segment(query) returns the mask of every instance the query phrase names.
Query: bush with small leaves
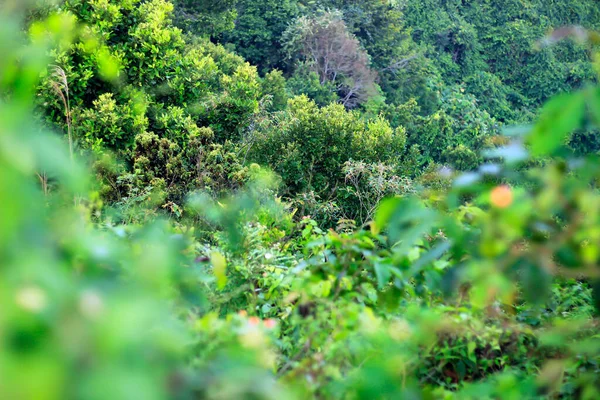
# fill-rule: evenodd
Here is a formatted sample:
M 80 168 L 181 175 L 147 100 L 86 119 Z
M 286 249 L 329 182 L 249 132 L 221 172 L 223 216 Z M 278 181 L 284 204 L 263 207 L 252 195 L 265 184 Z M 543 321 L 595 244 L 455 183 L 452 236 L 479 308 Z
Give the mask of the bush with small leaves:
M 401 128 L 392 129 L 385 120 L 379 119 L 369 122 L 364 121 L 357 112 L 346 110 L 341 104 L 334 104 L 321 108 L 304 95 L 290 100 L 288 104 L 288 109 L 258 129 L 250 139 L 250 158 L 269 166 L 282 177 L 290 192 L 295 193 L 315 189 L 319 195 L 329 196 L 343 185 L 343 164 L 350 159 L 377 162 L 397 161 L 404 151 L 405 135 Z

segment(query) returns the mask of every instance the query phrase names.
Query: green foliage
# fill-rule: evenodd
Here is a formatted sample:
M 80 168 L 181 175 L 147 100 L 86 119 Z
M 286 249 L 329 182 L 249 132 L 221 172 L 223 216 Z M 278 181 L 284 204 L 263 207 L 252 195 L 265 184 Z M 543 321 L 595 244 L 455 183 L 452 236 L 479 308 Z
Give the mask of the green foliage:
M 555 97 L 537 112 L 543 98 L 581 84 L 592 71 L 572 37 L 598 44 L 600 36 L 574 26 L 547 35 L 540 52 L 530 45 L 544 33 L 535 30 L 579 19 L 584 24 L 597 21 L 597 11 L 584 1 L 571 4 L 509 1 L 502 7 L 490 2 L 390 2 L 381 0 L 281 3 L 298 8 L 308 26 L 320 18 L 320 8 L 337 8 L 334 32 L 360 54 L 358 66 L 379 69 L 382 84 L 355 110 L 348 112 L 338 87 L 327 95 L 328 85 L 307 63 L 287 82 L 284 73 L 258 70 L 222 46 L 172 27 L 173 4 L 162 0 L 67 1 L 32 12 L 24 2 L 3 2 L 0 18 L 0 290 L 0 398 L 294 399 L 453 398 L 599 398 L 600 346 L 598 335 L 600 236 L 599 156 L 594 153 L 600 121 L 600 91 L 593 85 Z M 233 3 L 198 2 L 197 17 L 214 41 L 230 20 Z M 537 124 L 500 131 L 496 121 L 524 121 L 539 113 Z M 247 17 L 282 20 L 259 3 Z M 492 60 L 512 45 L 520 60 Z M 286 90 L 312 93 L 323 106 L 305 96 L 288 98 Z M 408 60 L 399 69 L 385 70 L 389 62 Z M 422 46 L 418 51 L 408 34 Z
M 572 41 L 565 41 L 551 47 L 545 46 L 542 40 L 549 30 L 567 25 L 576 24 L 589 28 L 598 28 L 598 8 L 590 1 L 563 2 L 559 1 L 550 3 L 536 0 L 520 1 L 510 1 L 496 4 L 485 1 L 474 1 L 463 5 L 454 1 L 425 0 L 407 3 L 404 10 L 407 25 L 412 27 L 412 37 L 418 43 L 427 47 L 429 55 L 436 63 L 447 84 L 472 82 L 467 86 L 468 92 L 477 96 L 485 110 L 501 121 L 530 120 L 527 115 L 507 113 L 507 108 L 520 112 L 524 107 L 538 107 L 554 94 L 583 86 L 584 82 L 595 79 L 585 47 Z M 486 85 L 493 85 L 495 92 L 481 93 L 481 73 L 492 75 Z
M 277 70 L 274 70 L 266 74 L 262 82 L 262 93 L 266 96 L 270 96 L 270 105 L 269 110 L 276 111 L 281 111 L 286 107 L 288 98 L 286 91 L 286 81 L 281 71 Z
M 235 7 L 239 0 L 175 0 L 175 18 L 179 26 L 183 29 L 195 35 L 215 37 L 234 28 L 234 21 L 238 15 Z
M 214 129 L 216 136 L 219 141 L 224 141 L 228 139 L 239 139 L 241 135 L 241 130 L 249 124 L 252 116 L 259 111 L 260 85 L 256 68 L 246 63 L 236 68 L 232 75 L 223 75 L 221 78 L 222 91 L 198 107 L 200 108 L 198 118 Z
M 342 169 L 345 162 L 351 159 L 369 161 L 393 161 L 398 159 L 404 149 L 405 135 L 401 129 L 392 129 L 386 121 L 381 119 L 368 123 L 362 120 L 357 112 L 347 111 L 343 106 L 336 104 L 321 108 L 304 96 L 291 99 L 285 112 L 256 131 L 250 139 L 250 158 L 269 166 L 282 177 L 288 189 L 294 194 L 305 190 L 318 189 L 320 194 L 334 191 L 342 183 L 343 177 Z
M 324 107 L 332 103 L 339 101 L 339 97 L 333 84 L 329 82 L 320 83 L 321 82 L 317 73 L 311 70 L 305 65 L 300 65 L 291 77 L 287 80 L 287 87 L 291 93 L 295 96 L 305 95 L 318 105 Z
M 535 155 L 542 156 L 553 153 L 558 148 L 566 141 L 568 136 L 581 126 L 585 111 L 585 98 L 583 93 L 578 93 L 559 96 L 553 99 L 545 105 L 541 112 L 540 119 L 533 131 L 531 137 L 531 147 L 532 151 Z
M 160 222 L 144 228 L 96 229 L 87 224 L 84 203 L 79 199 L 86 189 L 85 174 L 79 163 L 74 162 L 57 137 L 32 123 L 31 112 L 37 80 L 49 60 L 43 56 L 47 50 L 43 41 L 17 48 L 16 43 L 24 43 L 18 35 L 18 16 L 2 11 L 1 25 L 5 56 L 0 63 L 2 115 L 0 129 L 3 142 L 0 160 L 2 219 L 0 252 L 2 261 L 2 317 L 0 321 L 2 344 L 0 363 L 3 379 L 0 385 L 0 396 L 10 398 L 60 398 L 65 396 L 130 398 L 137 396 L 160 399 L 168 395 L 167 378 L 178 370 L 189 331 L 176 317 L 166 295 L 186 285 L 186 272 L 173 270 L 173 266 L 190 258 L 183 253 L 186 245 L 185 239 L 174 237 Z M 33 177 L 42 171 L 60 182 L 60 193 L 45 199 Z M 47 34 L 64 35 L 64 26 L 47 24 Z M 148 368 L 150 359 L 160 362 L 160 367 Z M 28 82 L 25 88 L 18 82 Z M 21 53 L 33 56 L 22 58 Z M 77 207 L 72 207 L 75 196 Z
M 244 181 L 242 167 L 232 154 L 236 151 L 226 150 L 224 170 L 220 171 L 212 161 L 206 166 L 205 158 L 229 139 L 238 139 L 258 111 L 263 96 L 268 96 L 274 109 L 280 109 L 286 100 L 283 78 L 274 71 L 261 80 L 255 69 L 222 47 L 200 39 L 186 43 L 180 30 L 171 25 L 172 4 L 162 0 L 148 2 L 130 1 L 108 2 L 65 2 L 61 13 L 51 18 L 62 18 L 72 24 L 76 21 L 88 24 L 74 29 L 74 42 L 55 48 L 53 57 L 63 73 L 58 82 L 56 73 L 48 75 L 41 86 L 42 98 L 47 120 L 59 129 L 73 133 L 78 152 L 99 154 L 110 151 L 132 168 L 119 169 L 118 175 L 100 173 L 104 198 L 133 199 L 150 190 L 166 201 L 174 201 L 181 207 L 188 190 L 209 188 L 217 194 L 226 188 L 236 188 Z M 111 83 L 106 81 L 103 64 L 117 73 Z
M 480 71 L 471 75 L 465 79 L 464 84 L 467 93 L 472 94 L 477 100 L 478 106 L 487 112 L 499 121 L 507 122 L 524 121 L 533 120 L 532 112 L 524 106 L 529 103 L 526 98 L 517 91 L 503 84 L 497 75 L 487 72 Z
M 82 146 L 96 152 L 101 152 L 105 149 L 120 150 L 127 150 L 133 141 L 133 137 L 146 131 L 149 124 L 145 111 L 145 106 L 142 102 L 134 103 L 134 99 L 129 99 L 126 104 L 118 105 L 112 93 L 106 93 L 99 96 L 97 100 L 93 100 L 93 108 L 85 109 L 76 108 L 73 116 L 73 123 L 76 127 L 75 136 L 80 139 Z
M 463 88 L 457 87 L 445 90 L 442 94 L 440 110 L 430 116 L 417 118 L 409 127 L 408 143 L 412 145 L 418 145 L 423 154 L 422 156 L 426 162 L 444 163 L 460 170 L 470 170 L 478 167 L 482 160 L 479 154 L 480 151 L 490 145 L 491 138 L 499 133 L 496 121 L 486 112 L 477 107 L 477 100 L 471 95 L 465 94 Z
M 298 2 L 293 0 L 267 0 L 263 1 L 243 0 L 237 0 L 237 11 L 236 28 L 223 35 L 223 42 L 232 44 L 237 52 L 254 65 L 258 66 L 262 73 L 276 68 L 287 72 L 286 58 L 282 47 L 283 43 L 281 38 L 289 23 L 298 16 L 299 10 Z

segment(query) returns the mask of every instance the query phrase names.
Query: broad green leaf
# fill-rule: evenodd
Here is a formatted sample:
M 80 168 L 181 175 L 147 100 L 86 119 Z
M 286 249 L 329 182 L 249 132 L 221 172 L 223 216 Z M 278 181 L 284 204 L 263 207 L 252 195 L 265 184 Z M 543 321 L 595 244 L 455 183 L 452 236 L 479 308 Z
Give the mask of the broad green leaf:
M 402 202 L 402 199 L 398 197 L 394 197 L 392 198 L 388 198 L 382 201 L 379 205 L 376 212 L 374 220 L 374 224 L 372 224 L 372 232 L 376 234 L 380 233 L 383 228 L 389 223 L 392 216 Z
M 581 126 L 582 121 L 585 113 L 585 96 L 583 92 L 577 92 L 570 94 L 563 94 L 556 97 L 549 101 L 543 108 L 538 122 L 529 137 L 529 142 L 533 154 L 537 156 L 543 156 L 551 154 L 564 143 L 568 135 Z
M 451 248 L 452 244 L 451 240 L 444 240 L 437 244 L 414 263 L 411 269 L 412 275 L 416 275 L 417 273 L 421 272 L 423 268 L 429 265 L 441 257 Z
M 418 199 L 412 198 L 403 199 L 398 198 L 385 201 L 377 212 L 375 223 L 378 229 L 386 228 L 387 233 L 391 242 L 396 244 L 395 249 L 399 254 L 403 254 L 409 251 L 416 241 L 423 238 L 426 233 L 432 228 L 436 220 L 437 215 L 435 211 L 428 208 L 421 202 Z
M 389 266 L 381 263 L 376 263 L 374 266 L 377 278 L 378 287 L 380 290 L 384 288 L 387 283 L 388 283 L 392 273 L 391 272 Z

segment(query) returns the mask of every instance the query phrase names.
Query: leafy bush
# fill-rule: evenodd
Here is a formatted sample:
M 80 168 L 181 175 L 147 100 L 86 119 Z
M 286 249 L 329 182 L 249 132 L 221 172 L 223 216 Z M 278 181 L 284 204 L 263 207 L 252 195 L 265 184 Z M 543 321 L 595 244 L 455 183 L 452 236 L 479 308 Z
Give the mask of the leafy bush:
M 161 0 L 148 2 L 130 1 L 111 2 L 66 2 L 57 18 L 64 18 L 72 24 L 78 21 L 88 23 L 87 27 L 74 28 L 75 42 L 59 47 L 53 55 L 61 75 L 49 74 L 41 86 L 47 118 L 58 128 L 73 133 L 78 151 L 100 154 L 109 151 L 125 162 L 119 172 L 120 176 L 106 176 L 105 187 L 100 193 L 107 198 L 132 198 L 150 190 L 166 201 L 174 201 L 181 206 L 186 195 L 190 190 L 209 188 L 219 194 L 226 188 L 237 188 L 245 179 L 239 161 L 232 158 L 233 151 L 227 150 L 225 170 L 221 170 L 212 162 L 219 157 L 210 154 L 221 152 L 213 141 L 223 144 L 229 139 L 237 139 L 259 109 L 259 101 L 264 94 L 270 96 L 274 107 L 280 108 L 285 99 L 282 78 L 274 73 L 261 80 L 254 68 L 221 47 L 199 39 L 188 45 L 180 31 L 171 25 L 172 4 Z M 112 83 L 102 79 L 110 69 Z M 212 156 L 209 167 L 205 159 Z
M 371 221 L 374 216 L 374 212 L 381 201 L 385 198 L 389 197 L 415 194 L 416 192 L 410 179 L 400 177 L 394 174 L 394 167 L 380 163 L 372 164 L 361 162 L 349 161 L 345 163 L 343 170 L 345 177 L 346 187 L 341 189 L 341 194 L 340 196 L 347 218 L 358 221 Z
M 404 148 L 404 133 L 401 129 L 393 130 L 383 118 L 369 123 L 362 121 L 358 113 L 346 111 L 343 106 L 334 104 L 321 108 L 303 95 L 289 101 L 287 110 L 257 130 L 251 140 L 250 158 L 268 165 L 283 178 L 286 185 L 293 194 L 308 189 L 319 188 L 319 194 L 334 191 L 343 181 L 343 164 L 350 159 L 370 161 L 393 161 L 399 158 Z
M 288 67 L 283 46 L 282 36 L 291 21 L 297 17 L 301 7 L 297 1 L 291 0 L 276 1 L 272 0 L 257 1 L 247 0 L 237 0 L 237 10 L 236 29 L 230 31 L 223 35 L 224 42 L 235 46 L 235 51 L 254 65 L 258 66 L 262 73 L 276 68 L 287 72 Z
M 412 145 L 416 144 L 423 153 L 422 157 L 428 162 L 444 163 L 461 170 L 470 170 L 476 168 L 483 161 L 478 154 L 489 145 L 489 139 L 499 133 L 497 122 L 486 112 L 478 108 L 476 98 L 465 93 L 463 88 L 452 88 L 444 91 L 441 100 L 440 110 L 430 116 L 417 118 L 408 134 L 408 143 Z

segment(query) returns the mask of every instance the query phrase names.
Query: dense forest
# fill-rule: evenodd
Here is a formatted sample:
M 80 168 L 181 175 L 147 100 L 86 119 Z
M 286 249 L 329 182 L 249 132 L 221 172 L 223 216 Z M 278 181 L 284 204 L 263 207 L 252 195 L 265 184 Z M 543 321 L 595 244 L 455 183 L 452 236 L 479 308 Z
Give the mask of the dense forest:
M 600 393 L 600 4 L 595 0 L 2 0 L 0 8 L 0 399 L 598 399 Z

